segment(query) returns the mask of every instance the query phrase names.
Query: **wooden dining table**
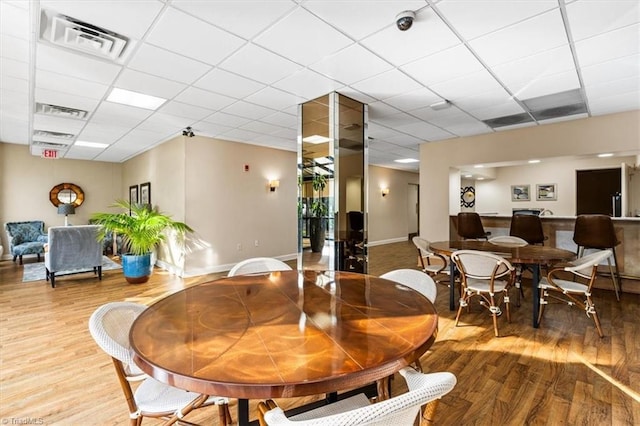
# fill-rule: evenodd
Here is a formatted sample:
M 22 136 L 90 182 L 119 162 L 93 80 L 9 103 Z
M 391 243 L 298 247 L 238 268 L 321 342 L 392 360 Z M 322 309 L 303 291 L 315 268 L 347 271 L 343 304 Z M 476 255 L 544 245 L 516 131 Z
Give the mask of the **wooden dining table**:
M 538 328 L 539 294 L 538 284 L 540 279 L 540 265 L 551 265 L 575 259 L 576 254 L 570 251 L 554 247 L 538 245 L 530 245 L 522 246 L 505 243 L 498 244 L 480 240 L 453 240 L 449 241 L 439 241 L 431 243 L 429 247 L 433 252 L 448 257 L 457 250 L 476 250 L 496 253 L 504 257 L 513 264 L 528 265 L 533 266 L 532 287 L 532 324 L 534 328 Z M 454 262 L 450 262 L 449 309 L 456 310 L 455 289 L 455 276 L 456 270 Z
M 154 303 L 134 321 L 129 336 L 135 363 L 146 373 L 160 381 L 176 387 L 203 394 L 238 398 L 238 421 L 240 425 L 249 424 L 248 400 L 330 394 L 375 383 L 386 379 L 424 354 L 436 339 L 438 318 L 434 305 L 421 294 L 401 284 L 369 275 L 345 272 L 305 271 L 276 272 L 228 277 L 186 288 Z M 384 392 L 385 386 L 378 386 L 378 392 Z

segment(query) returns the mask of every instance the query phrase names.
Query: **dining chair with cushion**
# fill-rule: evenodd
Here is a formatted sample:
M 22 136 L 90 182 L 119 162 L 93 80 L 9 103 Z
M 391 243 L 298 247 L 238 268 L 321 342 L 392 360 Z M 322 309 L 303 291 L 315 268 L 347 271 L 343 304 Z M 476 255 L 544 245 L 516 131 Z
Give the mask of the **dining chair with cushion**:
M 621 243 L 616 236 L 612 220 L 610 216 L 601 214 L 585 214 L 578 215 L 575 222 L 573 240 L 576 244 L 578 248 L 577 253 L 578 257 L 584 255 L 585 250 L 591 249 L 600 250 L 610 249 L 611 257 L 607 258 L 608 263 L 616 298 L 619 302 L 620 277 L 615 247 Z M 613 257 L 613 267 L 610 258 Z
M 427 240 L 418 236 L 413 236 L 412 241 L 417 250 L 422 271 L 433 277 L 436 283 L 449 285 L 449 279 L 443 280 L 435 280 L 435 277 L 439 274 L 449 274 L 448 259 L 444 256 L 435 253 L 430 250 L 429 247 L 430 242 Z M 431 262 L 435 259 L 435 263 Z
M 469 239 L 472 240 L 480 240 L 482 239 L 487 240 L 490 234 L 491 233 L 485 231 L 479 214 L 475 212 L 460 212 L 457 216 L 457 232 L 460 237 L 465 240 Z
M 548 238 L 544 234 L 540 217 L 538 215 L 524 214 L 514 214 L 511 219 L 509 235 L 521 238 L 528 242 L 530 244 L 535 244 L 544 245 L 544 241 Z
M 549 304 L 546 298 L 550 297 L 572 306 L 576 306 L 585 311 L 587 317 L 591 317 L 594 321 L 598 333 L 600 337 L 604 337 L 601 326 L 592 298 L 591 290 L 596 278 L 597 270 L 598 265 L 602 263 L 612 255 L 612 251 L 607 249 L 594 252 L 570 262 L 565 266 L 558 267 L 553 269 L 544 277 L 540 281 L 538 285 L 540 290 L 540 304 L 538 318 L 538 323 L 541 321 L 545 305 Z M 562 272 L 571 274 L 571 279 L 566 279 Z M 585 284 L 576 280 L 588 280 Z
M 165 420 L 165 426 L 179 421 L 193 410 L 214 404 L 218 405 L 220 424 L 226 425 L 232 422 L 227 398 L 194 393 L 167 385 L 147 375 L 136 366 L 131 355 L 129 340 L 129 331 L 135 319 L 146 309 L 145 305 L 129 302 L 111 302 L 101 306 L 94 311 L 89 320 L 89 330 L 92 337 L 101 349 L 111 356 L 119 381 L 127 402 L 129 410 L 130 426 L 137 426 L 141 424 L 144 417 L 160 418 Z M 131 382 L 140 382 L 134 392 L 131 386 Z
M 420 420 L 421 425 L 431 424 L 439 399 L 451 391 L 456 385 L 456 376 L 449 372 L 441 372 L 426 374 L 418 372 L 408 367 L 398 371 L 406 380 L 409 391 L 405 393 L 386 400 L 381 401 L 371 404 L 366 395 L 361 393 L 346 399 L 311 410 L 288 418 L 283 410 L 271 399 L 258 404 L 259 423 L 263 426 L 278 426 L 282 425 L 315 426 L 402 425 L 414 425 L 421 411 L 421 407 L 427 404 Z
M 257 273 L 291 270 L 292 268 L 284 262 L 274 258 L 262 257 L 257 257 L 244 260 L 238 263 L 232 267 L 227 276 L 230 277 L 238 275 Z
M 497 318 L 502 314 L 501 305 L 504 303 L 506 309 L 508 322 L 510 322 L 509 290 L 515 281 L 515 269 L 508 260 L 496 254 L 488 252 L 472 250 L 458 250 L 452 254 L 451 258 L 460 272 L 462 287 L 462 294 L 458 311 L 456 316 L 455 325 L 457 326 L 463 309 L 468 306 L 473 297 L 479 297 L 481 305 L 488 309 L 492 316 L 495 336 L 499 337 Z
M 379 277 L 397 282 L 420 293 L 433 303 L 435 303 L 437 292 L 437 287 L 434 280 L 430 276 L 423 272 L 412 269 L 396 269 L 381 275 Z M 416 359 L 415 364 L 416 368 L 421 372 L 423 371 L 422 366 L 419 359 Z

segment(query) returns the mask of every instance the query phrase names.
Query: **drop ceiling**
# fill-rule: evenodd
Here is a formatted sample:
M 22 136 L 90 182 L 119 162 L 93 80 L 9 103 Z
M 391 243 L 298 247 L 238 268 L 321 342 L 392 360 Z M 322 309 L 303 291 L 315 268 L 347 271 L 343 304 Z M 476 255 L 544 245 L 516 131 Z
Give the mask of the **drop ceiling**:
M 0 1 L 0 142 L 29 145 L 33 155 L 41 155 L 42 149 L 55 147 L 63 158 L 122 162 L 177 136 L 189 125 L 196 135 L 296 151 L 297 105 L 335 90 L 369 105 L 369 156 L 371 164 L 416 171 L 420 163 L 400 164 L 393 160 L 419 157 L 419 144 L 574 119 L 640 109 L 640 3 L 636 0 L 529 0 L 323 1 L 317 0 L 193 1 L 189 0 L 73 1 Z M 107 101 L 114 87 L 167 99 L 156 111 Z M 395 16 L 406 9 L 417 12 L 412 28 L 404 32 L 397 30 Z M 114 45 L 121 52 L 104 58 L 89 52 Z M 45 24 L 52 16 L 67 17 L 72 23 Z M 74 145 L 78 141 L 107 144 L 101 149 Z M 529 107 L 543 103 L 550 112 L 538 113 Z M 449 101 L 449 108 L 433 109 L 430 105 Z M 99 41 L 94 35 L 104 29 Z M 47 31 L 57 36 L 45 39 Z M 561 103 L 569 97 L 571 105 Z

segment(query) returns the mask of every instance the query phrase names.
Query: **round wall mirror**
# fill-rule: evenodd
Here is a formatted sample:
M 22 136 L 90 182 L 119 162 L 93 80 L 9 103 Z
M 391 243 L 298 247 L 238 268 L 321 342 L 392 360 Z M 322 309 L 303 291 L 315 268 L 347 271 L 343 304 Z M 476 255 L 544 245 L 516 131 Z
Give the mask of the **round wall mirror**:
M 62 183 L 53 187 L 50 192 L 50 200 L 53 205 L 57 207 L 61 204 L 72 204 L 76 207 L 80 206 L 84 200 L 84 193 L 80 187 L 71 183 Z

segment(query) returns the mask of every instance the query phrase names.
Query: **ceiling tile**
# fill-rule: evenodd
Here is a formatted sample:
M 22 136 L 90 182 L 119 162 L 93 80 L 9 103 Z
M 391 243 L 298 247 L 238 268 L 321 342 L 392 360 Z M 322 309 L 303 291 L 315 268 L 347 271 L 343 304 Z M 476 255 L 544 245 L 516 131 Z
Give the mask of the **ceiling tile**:
M 246 101 L 278 110 L 298 102 L 298 97 L 294 95 L 272 87 L 267 87 L 245 98 Z
M 631 77 L 640 78 L 640 55 L 636 54 L 596 64 L 582 68 L 582 78 L 586 86 L 605 83 L 611 80 L 621 79 Z
M 430 86 L 431 90 L 443 98 L 452 101 L 466 97 L 471 93 L 475 93 L 480 94 L 486 92 L 494 92 L 503 90 L 502 86 L 497 82 L 490 73 L 483 69 L 473 73 L 465 75 L 461 77 L 434 84 Z
M 380 100 L 392 97 L 400 93 L 405 93 L 414 90 L 418 90 L 422 88 L 420 84 L 396 69 L 394 69 L 375 76 L 352 85 L 352 87 L 368 94 Z
M 25 79 L 12 77 L 8 75 L 3 73 L 0 77 L 0 88 L 11 88 L 12 91 L 29 95 L 29 81 Z
M 640 53 L 640 24 L 636 24 L 617 30 L 612 31 L 604 34 L 580 41 L 575 43 L 575 46 L 580 66 L 583 67 L 627 56 L 635 55 Z
M 238 100 L 234 98 L 193 87 L 188 87 L 174 99 L 186 104 L 197 106 L 211 110 L 218 110 L 227 107 Z
M 186 118 L 168 114 L 160 111 L 156 111 L 142 122 L 137 128 L 141 130 L 145 130 L 159 133 L 167 137 L 171 135 L 176 135 L 181 134 L 182 129 L 192 124 L 195 120 L 186 119 Z
M 454 47 L 403 66 L 400 68 L 421 83 L 429 86 L 444 81 L 456 78 L 482 69 L 482 65 L 468 49 L 465 45 L 459 45 Z
M 534 1 L 528 0 L 490 1 L 448 0 L 437 3 L 436 7 L 451 24 L 455 26 L 459 33 L 466 39 L 472 39 L 506 27 L 559 6 L 557 0 L 538 0 Z
M 78 134 L 77 140 L 92 142 L 112 144 L 130 131 L 131 127 L 112 124 L 90 123 Z
M 222 125 L 233 128 L 241 126 L 251 121 L 251 119 L 221 112 L 217 112 L 205 118 L 203 121 L 214 124 L 218 125 Z
M 26 63 L 30 63 L 29 50 L 29 42 L 26 40 L 3 34 L 0 38 L 0 58 L 8 58 Z
M 35 114 L 33 124 L 34 130 L 45 130 L 64 133 L 69 133 L 77 135 L 86 124 L 86 122 L 82 120 L 69 119 L 65 118 L 50 116 L 39 114 Z
M 223 112 L 229 114 L 252 119 L 254 120 L 258 120 L 275 112 L 274 110 L 257 105 L 242 101 L 239 101 L 224 109 Z
M 187 87 L 185 84 L 172 81 L 134 70 L 126 69 L 119 76 L 114 85 L 115 87 L 167 99 L 171 99 Z
M 281 112 L 277 112 L 262 118 L 261 121 L 271 124 L 279 126 L 288 128 L 297 129 L 298 122 L 297 115 L 293 115 Z
M 189 58 L 157 47 L 146 43 L 140 46 L 133 57 L 129 61 L 130 68 L 170 80 L 187 84 L 191 84 L 206 73 L 212 69 L 211 65 L 206 64 Z
M 228 71 L 238 74 L 267 85 L 271 84 L 302 68 L 302 67 L 280 56 L 253 44 L 248 44 L 222 63 L 220 67 Z
M 299 64 L 308 65 L 317 61 L 353 43 L 353 41 L 302 8 L 297 8 L 292 12 L 256 37 L 253 42 L 269 50 L 277 53 Z M 304 37 L 296 37 L 291 34 L 304 34 Z
M 109 87 L 108 85 L 98 83 L 68 76 L 67 75 L 42 70 L 37 73 L 35 83 L 37 88 L 46 89 L 97 100 L 101 100 L 106 94 Z
M 397 129 L 401 131 L 409 134 L 421 140 L 422 141 L 426 141 L 444 139 L 453 136 L 447 132 L 431 124 L 419 120 L 413 123 L 405 125 L 398 126 Z
M 55 105 L 84 110 L 91 112 L 98 107 L 99 99 L 92 99 L 82 96 L 73 95 L 67 92 L 61 92 L 54 90 L 50 90 L 36 87 L 35 92 L 35 102 L 45 103 Z
M 28 9 L 19 8 L 14 5 L 4 2 L 0 2 L 0 33 L 5 34 L 25 40 L 29 40 L 30 26 L 30 18 Z
M 613 113 L 640 109 L 640 92 L 627 92 L 627 93 L 594 99 L 589 101 L 589 107 L 592 114 L 596 115 L 611 114 Z
M 525 99 L 557 93 L 580 88 L 580 83 L 577 74 L 574 69 L 556 74 L 540 76 L 539 78 L 525 84 L 509 87 L 514 93 L 515 97 L 519 99 Z
M 560 11 L 556 9 L 471 41 L 470 46 L 480 56 L 481 60 L 489 66 L 494 66 L 532 55 L 564 45 L 568 43 Z
M 28 81 L 29 77 L 30 68 L 28 63 L 19 61 L 4 57 L 3 56 L 0 62 L 0 75 L 23 79 Z
M 468 112 L 472 115 L 476 117 L 481 120 L 517 114 L 524 112 L 523 108 L 514 100 L 509 100 L 502 103 L 481 107 L 477 109 L 469 109 Z
M 346 48 L 331 56 L 327 57 L 316 63 L 310 66 L 310 68 L 328 77 L 341 82 L 347 85 L 354 83 L 391 69 L 393 66 L 357 43 Z
M 337 90 L 341 85 L 309 69 L 303 69 L 273 84 L 273 86 L 296 95 L 298 99 L 298 104 L 324 95 Z
M 49 71 L 94 82 L 111 85 L 121 69 L 119 65 L 107 63 L 81 54 L 71 52 L 64 49 L 54 47 L 43 44 L 39 44 L 36 52 L 37 69 L 42 70 Z
M 253 81 L 246 78 L 218 68 L 209 72 L 193 85 L 197 87 L 239 99 L 256 92 L 266 86 L 264 84 Z
M 390 97 L 385 99 L 384 103 L 388 104 L 398 109 L 406 111 L 410 111 L 421 108 L 442 100 L 442 98 L 436 95 L 428 89 L 424 88 L 419 88 L 421 89 L 414 90 L 398 95 Z
M 582 0 L 568 4 L 566 7 L 567 14 L 574 42 L 603 33 L 630 25 L 638 23 L 640 19 L 640 2 L 633 0 Z
M 114 123 L 125 126 L 135 126 L 150 116 L 153 112 L 149 110 L 134 107 L 126 105 L 109 102 L 102 102 L 94 113 L 92 117 L 91 121 L 95 123 L 100 123 L 110 125 Z
M 219 135 L 227 132 L 233 129 L 233 127 L 225 126 L 220 124 L 216 124 L 210 123 L 204 121 L 196 122 L 193 126 L 194 132 L 198 135 L 206 135 L 211 137 L 215 137 Z
M 197 121 L 201 120 L 209 115 L 213 112 L 212 110 L 186 104 L 181 102 L 173 101 L 168 101 L 157 111 L 178 117 L 182 117 L 187 119 L 191 121 Z
M 169 8 L 161 17 L 145 40 L 150 43 L 177 53 L 212 65 L 216 65 L 244 44 L 245 40 L 226 32 L 174 8 Z M 182 28 L 189 31 L 175 31 Z
M 590 85 L 585 88 L 587 96 L 590 100 L 612 96 L 623 95 L 627 93 L 638 93 L 640 90 L 640 79 L 636 76 L 630 78 L 614 80 L 601 84 Z
M 268 134 L 266 135 L 274 134 L 284 129 L 282 127 L 269 124 L 258 121 L 253 121 L 246 124 L 241 127 L 241 129 L 250 131 L 262 134 Z

